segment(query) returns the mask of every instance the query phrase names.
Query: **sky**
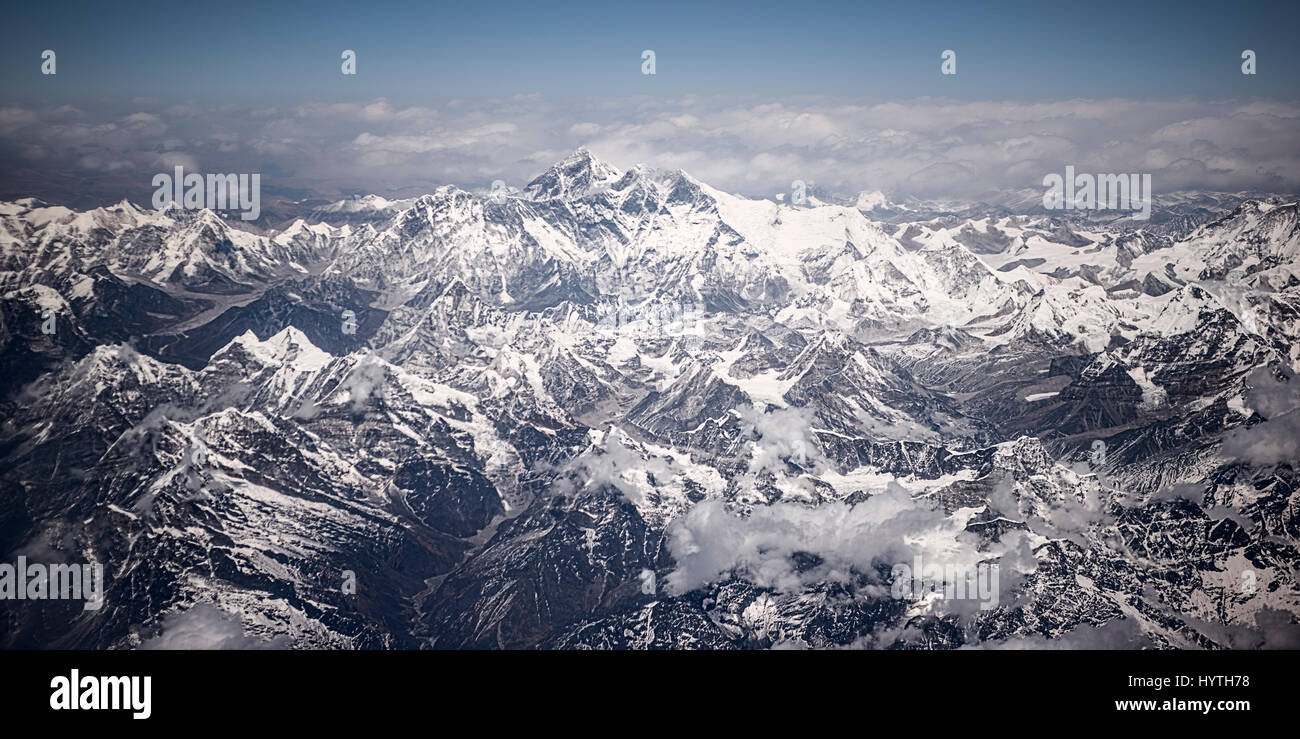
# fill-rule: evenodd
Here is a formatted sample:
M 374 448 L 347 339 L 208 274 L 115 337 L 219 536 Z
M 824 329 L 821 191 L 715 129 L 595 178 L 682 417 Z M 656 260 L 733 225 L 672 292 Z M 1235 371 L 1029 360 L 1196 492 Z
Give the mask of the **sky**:
M 358 191 L 408 195 L 445 183 L 479 188 L 498 178 L 519 185 L 580 144 L 617 166 L 679 167 L 723 189 L 759 196 L 799 178 L 844 191 L 879 190 L 898 195 L 967 198 L 992 190 L 1032 187 L 1067 164 L 1102 171 L 1152 170 L 1158 192 L 1184 188 L 1294 190 L 1299 179 L 1300 44 L 1294 42 L 1300 3 L 1092 3 L 1081 9 L 1063 3 L 677 2 L 317 2 L 257 3 L 28 3 L 9 8 L 0 32 L 0 197 L 148 201 L 150 175 L 178 163 L 210 171 L 263 173 L 263 187 L 287 196 L 331 196 Z M 41 75 L 42 51 L 56 51 L 57 74 Z M 943 51 L 956 52 L 956 75 L 940 74 Z M 345 48 L 356 52 L 356 76 L 340 72 Z M 1244 49 L 1255 51 L 1256 75 L 1241 74 Z M 642 74 L 644 50 L 655 53 L 655 75 Z

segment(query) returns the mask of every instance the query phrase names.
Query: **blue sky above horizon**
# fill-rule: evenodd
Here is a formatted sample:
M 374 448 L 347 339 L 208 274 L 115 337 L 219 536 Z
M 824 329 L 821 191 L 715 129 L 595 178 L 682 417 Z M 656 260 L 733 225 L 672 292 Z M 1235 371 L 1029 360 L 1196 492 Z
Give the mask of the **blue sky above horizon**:
M 1040 187 L 1043 175 L 1070 164 L 1090 172 L 1152 172 L 1157 192 L 1190 189 L 1300 192 L 1300 46 L 1294 39 L 1300 3 L 1106 2 L 1075 10 L 1057 3 L 675 2 L 293 2 L 264 3 L 36 3 L 13 6 L 0 30 L 0 198 L 33 195 L 56 201 L 149 201 L 151 175 L 176 166 L 212 172 L 261 172 L 264 191 L 298 197 L 366 192 L 405 197 L 448 183 L 476 189 L 499 179 L 518 186 L 581 144 L 615 165 L 681 168 L 718 187 L 756 197 L 781 191 L 795 178 L 841 194 L 874 189 L 896 197 L 977 198 L 994 191 Z M 342 49 L 357 51 L 357 76 L 340 74 Z M 40 75 L 41 51 L 57 52 L 57 75 Z M 941 51 L 957 52 L 957 75 L 940 75 Z M 1257 52 L 1257 75 L 1241 74 L 1241 50 Z M 641 50 L 656 51 L 656 75 L 641 75 Z
M 30 3 L 12 6 L 0 31 L 6 102 L 46 103 L 112 97 L 224 103 L 289 103 L 310 100 L 422 99 L 539 94 L 554 97 L 643 94 L 830 95 L 883 99 L 935 96 L 991 100 L 1139 97 L 1151 99 L 1300 98 L 1300 46 L 1295 40 L 1300 2 L 1103 2 L 1072 10 L 1066 3 L 1025 2 L 973 3 L 768 2 L 356 2 L 288 0 L 268 3 Z M 59 53 L 57 82 L 39 75 L 40 52 L 48 47 Z M 339 55 L 345 47 L 358 53 L 358 76 L 341 76 Z M 1240 52 L 1248 47 L 1258 54 L 1259 74 L 1240 75 Z M 957 51 L 958 75 L 939 75 L 940 52 Z M 641 50 L 656 50 L 657 75 L 640 75 Z

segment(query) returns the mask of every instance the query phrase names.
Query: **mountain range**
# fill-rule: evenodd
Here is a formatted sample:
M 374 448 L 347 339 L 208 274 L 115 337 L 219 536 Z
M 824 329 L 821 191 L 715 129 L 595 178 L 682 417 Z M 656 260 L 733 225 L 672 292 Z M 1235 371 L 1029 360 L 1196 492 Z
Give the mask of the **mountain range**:
M 7 557 L 105 565 L 104 607 L 55 600 L 4 603 L 6 648 L 877 648 L 1048 647 L 1259 648 L 1300 646 L 1297 461 L 1300 457 L 1300 201 L 1257 194 L 1181 193 L 1156 199 L 1150 222 L 1043 211 L 1030 205 L 895 204 L 879 193 L 801 205 L 729 195 L 680 171 L 613 167 L 581 148 L 520 189 L 493 195 L 446 186 L 407 201 L 370 196 L 285 210 L 283 221 L 258 229 L 207 210 L 145 210 L 127 201 L 82 212 L 29 199 L 0 203 L 0 549 Z M 895 565 L 916 562 L 998 569 L 995 599 L 896 598 Z

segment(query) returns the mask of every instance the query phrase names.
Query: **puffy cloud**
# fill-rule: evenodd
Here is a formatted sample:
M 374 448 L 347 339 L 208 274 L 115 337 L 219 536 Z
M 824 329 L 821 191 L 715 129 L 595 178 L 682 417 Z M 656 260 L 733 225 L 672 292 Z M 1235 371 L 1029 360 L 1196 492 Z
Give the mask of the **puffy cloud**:
M 280 635 L 269 640 L 245 633 L 242 623 L 237 617 L 211 604 L 200 603 L 185 611 L 172 614 L 163 619 L 162 630 L 158 635 L 143 642 L 140 648 L 148 650 L 170 650 L 175 649 L 196 650 L 286 649 L 292 646 L 289 636 Z
M 964 649 L 1042 650 L 1047 649 L 1072 650 L 1091 649 L 1109 649 L 1132 650 L 1153 647 L 1153 641 L 1144 634 L 1139 624 L 1134 619 L 1120 618 L 1101 625 L 1083 623 L 1065 634 L 1049 638 L 1037 635 L 999 640 L 982 641 L 966 645 Z
M 557 480 L 553 490 L 563 494 L 571 494 L 582 490 L 593 491 L 608 486 L 618 489 L 634 506 L 647 503 L 647 493 L 655 487 L 651 480 L 668 480 L 677 473 L 676 466 L 671 459 L 648 455 L 643 458 L 642 454 L 625 443 L 625 434 L 619 429 L 609 429 L 599 440 L 564 468 L 565 474 Z
M 1291 412 L 1252 426 L 1235 429 L 1225 435 L 1222 448 L 1223 453 L 1230 458 L 1265 465 L 1300 462 L 1300 412 Z
M 739 417 L 743 437 L 751 439 L 751 455 L 748 473 L 752 478 L 767 471 L 781 475 L 787 470 L 786 460 L 811 468 L 821 461 L 820 448 L 812 430 L 813 408 L 799 408 L 770 409 L 757 406 L 743 407 L 734 411 Z
M 1257 368 L 1249 377 L 1250 390 L 1246 393 L 1245 404 L 1266 420 L 1253 425 L 1236 428 L 1224 435 L 1222 453 L 1230 458 L 1266 465 L 1285 463 L 1295 464 L 1300 458 L 1300 394 L 1292 383 L 1280 380 L 1267 368 Z
M 381 392 L 387 377 L 387 364 L 373 354 L 365 353 L 357 362 L 345 380 L 340 383 L 340 389 L 346 393 L 345 400 L 350 402 L 353 412 L 361 412 L 377 392 Z
M 791 592 L 818 581 L 851 582 L 883 565 L 888 568 L 919 555 L 938 564 L 974 565 L 988 556 L 976 551 L 976 538 L 963 531 L 966 521 L 963 516 L 948 516 L 917 501 L 902 487 L 891 482 L 885 489 L 856 505 L 834 502 L 813 506 L 782 502 L 757 507 L 747 516 L 734 515 L 721 500 L 704 500 L 672 523 L 668 531 L 670 549 L 678 566 L 665 581 L 670 593 L 682 593 L 738 573 L 756 585 Z M 814 566 L 796 566 L 795 554 L 815 555 L 821 562 Z M 888 590 L 882 585 L 879 595 L 887 598 Z

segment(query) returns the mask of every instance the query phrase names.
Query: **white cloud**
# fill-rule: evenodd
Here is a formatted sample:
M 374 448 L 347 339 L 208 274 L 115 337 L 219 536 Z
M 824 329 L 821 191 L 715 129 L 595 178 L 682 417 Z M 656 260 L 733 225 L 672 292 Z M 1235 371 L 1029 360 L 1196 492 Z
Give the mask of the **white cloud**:
M 1292 383 L 1279 381 L 1268 368 L 1257 368 L 1249 377 L 1250 388 L 1245 399 L 1247 406 L 1265 419 L 1257 424 L 1231 429 L 1223 438 L 1222 453 L 1230 458 L 1266 465 L 1286 463 L 1293 463 L 1300 458 L 1300 394 Z
M 283 635 L 267 640 L 245 633 L 241 621 L 235 616 L 211 604 L 200 603 L 185 611 L 172 614 L 164 618 L 161 633 L 143 642 L 140 648 L 148 650 L 171 650 L 176 649 L 199 650 L 285 649 L 291 647 L 291 640 Z
M 794 592 L 815 581 L 849 582 L 883 564 L 890 567 L 920 554 L 938 563 L 972 565 L 989 555 L 977 553 L 975 537 L 964 532 L 965 518 L 948 516 L 912 499 L 906 490 L 892 482 L 883 490 L 855 506 L 836 501 L 813 506 L 782 502 L 755 507 L 748 517 L 735 515 L 718 499 L 703 501 L 672 523 L 668 531 L 670 549 L 678 566 L 667 578 L 668 592 L 680 594 L 737 573 L 756 585 Z M 821 565 L 798 572 L 791 556 L 800 552 L 816 555 L 823 561 Z
M 325 197 L 359 189 L 385 195 L 412 195 L 445 184 L 482 188 L 497 178 L 517 187 L 581 144 L 623 169 L 641 163 L 661 168 L 680 168 L 721 189 L 759 197 L 784 192 L 796 178 L 845 195 L 876 189 L 889 195 L 975 199 L 1000 191 L 1041 187 L 1042 176 L 1071 164 L 1083 172 L 1150 171 L 1157 192 L 1187 189 L 1296 191 L 1300 174 L 1300 105 L 1257 102 L 1157 102 L 1116 99 L 1021 103 L 922 99 L 885 103 L 818 98 L 764 102 L 707 97 L 594 99 L 574 102 L 527 96 L 492 100 L 458 100 L 436 105 L 404 106 L 382 99 L 361 103 L 317 103 L 255 110 L 237 107 L 165 106 L 115 115 L 86 113 L 65 107 L 35 110 L 14 107 L 0 108 L 0 153 L 12 159 L 47 155 L 41 167 L 53 172 L 59 164 L 131 162 L 141 182 L 136 198 L 145 197 L 165 138 L 195 142 L 185 152 L 215 171 L 266 172 L 265 185 L 313 190 Z M 103 196 L 106 201 L 133 194 L 116 191 Z M 50 162 L 51 152 L 68 162 Z

